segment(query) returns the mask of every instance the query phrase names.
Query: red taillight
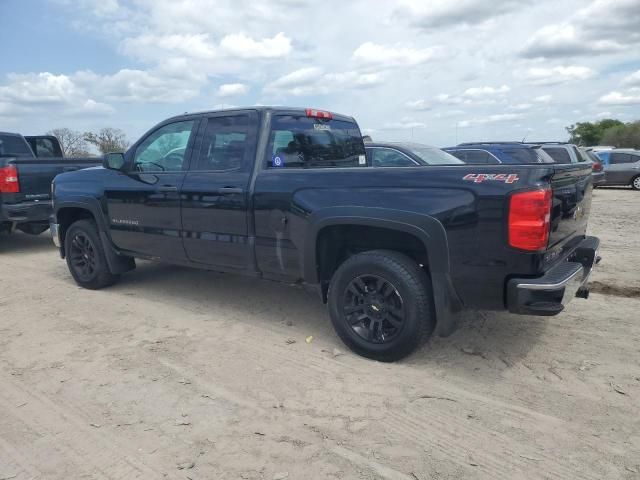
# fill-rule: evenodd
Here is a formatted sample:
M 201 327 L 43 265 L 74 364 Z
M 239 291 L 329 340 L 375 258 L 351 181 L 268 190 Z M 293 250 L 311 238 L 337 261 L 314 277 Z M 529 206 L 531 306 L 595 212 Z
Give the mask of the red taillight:
M 510 247 L 531 251 L 537 251 L 545 249 L 548 243 L 550 222 L 551 204 L 552 195 L 549 189 L 542 189 L 512 194 L 510 198 L 508 225 L 508 239 Z
M 17 169 L 14 165 L 8 165 L 8 166 L 0 168 L 0 192 L 5 193 L 20 193 L 20 188 Z
M 593 162 L 592 165 L 592 171 L 595 172 L 601 172 L 603 169 L 602 164 L 599 162 Z
M 305 110 L 307 118 L 308 117 L 332 120 L 333 116 L 332 113 L 327 111 L 323 111 L 309 108 Z

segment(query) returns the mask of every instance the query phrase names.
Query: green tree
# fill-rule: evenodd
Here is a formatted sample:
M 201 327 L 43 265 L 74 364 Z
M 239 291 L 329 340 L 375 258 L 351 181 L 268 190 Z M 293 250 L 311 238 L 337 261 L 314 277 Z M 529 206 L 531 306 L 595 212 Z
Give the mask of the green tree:
M 619 125 L 612 126 L 605 131 L 602 137 L 602 143 L 620 148 L 629 148 L 640 149 L 640 121 L 635 121 L 635 122 Z
M 120 129 L 107 127 L 108 128 L 102 128 L 98 133 L 90 132 L 86 132 L 84 135 L 84 140 L 93 145 L 103 154 L 114 152 L 122 152 L 126 150 L 129 145 L 129 143 L 124 132 Z
M 604 119 L 594 123 L 590 122 L 579 122 L 566 127 L 566 129 L 570 136 L 569 142 L 584 146 L 590 146 L 602 144 L 604 132 L 608 129 L 625 125 L 621 121 L 614 119 Z

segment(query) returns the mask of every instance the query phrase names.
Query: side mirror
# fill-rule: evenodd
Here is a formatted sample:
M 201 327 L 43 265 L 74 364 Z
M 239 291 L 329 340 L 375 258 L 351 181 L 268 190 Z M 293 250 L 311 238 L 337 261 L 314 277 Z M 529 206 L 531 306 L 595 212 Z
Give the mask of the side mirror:
M 103 163 L 103 167 L 107 169 L 117 170 L 118 171 L 122 171 L 125 165 L 125 158 L 123 153 L 108 153 L 104 155 Z

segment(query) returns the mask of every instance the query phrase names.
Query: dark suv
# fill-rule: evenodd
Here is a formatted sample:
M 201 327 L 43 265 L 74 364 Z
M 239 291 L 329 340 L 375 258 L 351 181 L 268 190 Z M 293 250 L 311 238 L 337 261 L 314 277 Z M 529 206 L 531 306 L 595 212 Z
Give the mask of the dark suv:
M 473 142 L 469 143 L 462 143 L 454 147 L 447 147 L 442 149 L 468 164 L 521 164 L 544 163 L 554 163 L 552 158 L 543 151 L 540 145 L 526 144 L 518 142 Z

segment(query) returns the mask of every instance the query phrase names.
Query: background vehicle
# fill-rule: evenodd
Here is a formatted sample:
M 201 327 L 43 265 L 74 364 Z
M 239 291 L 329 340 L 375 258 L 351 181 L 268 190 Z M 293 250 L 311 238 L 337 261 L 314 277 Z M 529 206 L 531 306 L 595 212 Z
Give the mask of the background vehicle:
M 640 190 L 640 151 L 631 149 L 615 149 L 613 150 L 599 151 L 595 154 L 603 161 L 606 174 L 606 180 L 604 185 L 629 185 L 636 190 Z
M 455 330 L 455 313 L 463 308 L 502 310 L 525 314 L 556 315 L 574 295 L 586 296 L 586 282 L 597 256 L 598 238 L 585 236 L 591 199 L 591 167 L 585 164 L 469 165 L 462 164 L 376 168 L 368 166 L 360 130 L 353 118 L 312 109 L 254 108 L 180 115 L 156 125 L 124 154 L 108 154 L 103 168 L 60 174 L 53 182 L 54 214 L 51 220 L 51 233 L 77 284 L 95 290 L 115 283 L 120 274 L 135 268 L 134 257 L 166 260 L 172 263 L 316 286 L 329 309 L 332 322 L 340 338 L 358 354 L 390 362 L 409 354 L 431 334 L 448 335 Z
M 594 188 L 598 186 L 604 185 L 606 182 L 606 174 L 604 170 L 604 166 L 602 162 L 598 156 L 592 151 L 584 147 L 579 147 L 579 152 L 585 161 L 591 162 L 592 168 L 592 175 Z
M 418 143 L 408 142 L 365 142 L 366 151 L 368 164 L 375 167 L 394 167 L 407 166 L 455 164 L 461 164 L 462 162 L 451 155 L 436 147 Z
M 59 173 L 100 165 L 102 160 L 98 158 L 75 158 L 67 160 L 62 158 L 60 146 L 56 138 L 48 136 L 38 137 L 29 137 L 28 141 L 20 134 L 0 132 L 0 231 L 10 231 L 17 229 L 30 234 L 40 234 L 48 228 L 51 211 L 51 181 Z M 43 157 L 36 158 L 29 143 L 34 145 L 42 155 L 51 151 L 55 156 L 51 158 Z
M 577 146 L 566 142 L 530 142 L 541 146 L 544 151 L 551 156 L 555 163 L 564 164 L 585 162 L 585 160 L 580 153 Z
M 551 158 L 537 145 L 524 144 L 520 142 L 472 142 L 468 143 L 462 143 L 457 146 L 444 148 L 445 151 L 469 164 L 519 164 L 542 163 L 553 163 L 553 159 Z

